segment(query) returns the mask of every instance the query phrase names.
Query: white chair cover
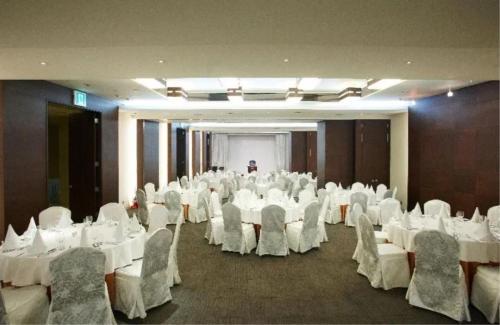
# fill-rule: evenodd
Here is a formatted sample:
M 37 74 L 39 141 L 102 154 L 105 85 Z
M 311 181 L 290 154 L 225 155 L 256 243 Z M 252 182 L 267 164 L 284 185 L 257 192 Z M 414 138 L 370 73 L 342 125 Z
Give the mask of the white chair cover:
M 354 182 L 356 183 L 352 184 L 351 189 L 353 192 L 357 192 L 362 191 L 364 190 L 364 186 L 363 184 L 359 182 Z
M 181 189 L 188 189 L 189 187 L 189 181 L 187 176 L 182 176 L 180 179 L 180 185 Z
M 50 262 L 49 267 L 51 278 L 51 285 L 52 301 L 51 301 L 47 324 L 103 324 L 116 323 L 112 312 L 104 278 L 105 278 L 105 261 L 106 257 L 104 253 L 94 248 L 80 247 L 67 250 Z
M 363 213 L 367 213 L 368 195 L 362 192 L 356 192 L 351 194 L 350 199 L 350 204 L 349 208 L 346 213 L 345 222 L 345 226 L 355 227 L 357 221 L 353 219 L 353 213 L 352 213 L 354 206 L 356 203 L 360 205 L 363 211 Z
M 173 190 L 170 190 L 165 193 L 165 206 L 167 210 L 167 224 L 175 224 L 179 221 L 179 216 L 183 216 L 183 208 L 181 202 L 181 196 L 178 192 Z
M 138 206 L 138 208 L 137 215 L 140 221 L 143 225 L 148 225 L 149 223 L 149 212 L 147 203 L 146 194 L 143 190 L 139 189 L 136 192 L 136 198 Z
M 376 197 L 377 201 L 382 201 L 384 199 L 384 195 L 387 190 L 387 189 L 386 185 L 382 184 L 379 184 L 376 188 Z
M 285 224 L 284 224 L 286 212 L 282 207 L 275 205 L 270 205 L 262 208 L 262 224 L 256 253 L 260 256 L 266 255 L 285 256 L 289 254 L 288 244 L 285 231 Z
M 39 224 L 42 229 L 53 227 L 66 227 L 70 226 L 73 222 L 71 218 L 71 211 L 64 207 L 57 206 L 53 206 L 46 209 L 40 212 L 39 217 Z
M 197 205 L 195 206 L 190 206 L 189 209 L 189 221 L 193 223 L 198 223 L 202 222 L 207 221 L 207 217 L 206 212 L 203 205 L 204 200 L 210 200 L 210 190 L 206 189 L 199 191 L 197 199 Z M 199 185 L 203 184 L 205 183 L 199 183 L 201 184 Z
M 328 195 L 327 191 L 324 189 L 320 189 L 317 191 L 318 199 L 318 203 L 319 203 L 321 207 L 325 199 Z
M 295 222 L 287 225 L 286 231 L 288 246 L 295 252 L 305 253 L 311 249 L 314 248 L 320 247 L 320 235 L 318 223 L 319 219 L 319 204 L 315 202 L 308 204 L 305 210 L 304 221 Z
M 209 206 L 209 203 L 205 200 L 203 205 L 206 212 L 207 218 L 207 226 L 205 234 L 205 238 L 209 241 L 209 244 L 218 245 L 222 244 L 223 240 L 224 232 L 224 225 L 222 216 L 214 217 L 213 213 Z
M 337 189 L 337 185 L 333 182 L 328 182 L 325 184 L 325 188 L 328 193 L 332 193 Z
M 99 211 L 98 220 L 112 220 L 114 221 L 128 223 L 129 221 L 129 217 L 125 208 L 122 204 L 113 202 L 105 204 L 101 207 Z
M 155 186 L 153 183 L 146 183 L 144 186 L 144 190 L 146 194 L 146 198 L 148 203 L 154 203 L 154 199 L 156 191 Z
M 448 205 L 448 203 L 441 200 L 435 199 L 431 200 L 430 200 L 425 203 L 424 204 L 424 214 L 427 215 L 438 215 L 440 211 L 442 206 L 446 209 L 447 214 L 450 215 L 451 208 L 449 203 Z
M 245 189 L 249 190 L 253 193 L 257 193 L 257 186 L 256 184 L 252 182 L 248 182 L 245 187 Z
M 181 188 L 179 182 L 175 181 L 171 181 L 170 183 L 169 181 L 168 188 L 170 190 L 179 191 Z
M 500 295 L 500 268 L 497 266 L 478 266 L 477 270 L 472 283 L 471 303 L 483 313 L 490 323 L 499 323 Z
M 226 203 L 222 208 L 224 227 L 224 237 L 222 247 L 222 251 L 238 252 L 242 255 L 249 252 L 256 247 L 256 241 L 255 232 L 252 225 L 248 224 L 242 224 L 241 219 L 241 212 L 238 207 L 231 203 Z
M 315 193 L 308 190 L 303 190 L 299 192 L 299 202 L 298 200 L 299 206 L 303 209 L 305 209 L 310 203 L 314 201 L 315 197 L 314 194 Z
M 320 210 L 318 220 L 318 225 L 319 231 L 318 238 L 320 242 L 326 242 L 328 241 L 328 237 L 326 231 L 325 225 L 325 221 L 327 217 L 328 214 L 329 216 L 328 209 L 330 204 L 329 203 L 330 197 L 327 195 L 320 206 Z
M 156 205 L 151 209 L 150 216 L 150 221 L 148 229 L 148 234 L 152 234 L 153 233 L 157 230 L 161 228 L 165 228 L 167 224 L 168 218 L 168 212 L 166 208 L 162 205 Z
M 169 252 L 172 241 L 172 234 L 170 230 L 162 228 L 157 230 L 145 243 L 143 260 L 135 261 L 132 265 L 117 270 L 115 274 L 116 292 L 116 300 L 114 308 L 126 314 L 130 320 L 137 317 L 146 318 L 146 311 L 157 306 L 164 304 L 172 299 L 169 286 L 167 280 L 167 272 L 169 257 Z
M 268 203 L 276 203 L 282 201 L 284 196 L 283 195 L 283 191 L 277 188 L 271 188 L 267 193 L 267 199 Z
M 415 246 L 416 262 L 414 271 L 406 296 L 410 304 L 422 308 L 440 313 L 460 322 L 465 320 L 471 321 L 468 306 L 468 295 L 463 272 L 459 262 L 459 246 L 457 241 L 451 236 L 435 230 L 429 231 L 421 231 L 415 235 Z
M 337 203 L 336 197 L 336 193 L 335 191 L 329 194 L 329 210 L 326 215 L 325 222 L 331 224 L 336 224 L 342 222 L 341 218 L 340 207 Z
M 494 225 L 495 226 L 500 227 L 500 205 L 498 205 L 488 209 L 487 214 L 487 218 L 489 219 L 490 225 Z
M 359 219 L 363 213 L 362 208 L 358 203 L 355 203 L 355 206 L 353 207 L 352 216 L 353 221 L 354 221 L 357 239 L 357 244 L 352 258 L 358 262 L 359 264 L 360 260 L 361 252 L 363 248 L 359 226 Z
M 391 198 L 387 198 L 382 200 L 379 204 L 380 210 L 380 224 L 384 225 L 390 222 L 392 218 L 396 215 L 397 209 L 401 208 L 400 202 L 398 200 Z
M 32 285 L 34 286 L 18 287 L 5 287 L 0 290 L 0 324 L 45 324 L 47 320 L 49 305 L 49 301 L 47 295 L 46 288 L 39 285 Z
M 410 273 L 409 270 L 407 252 L 392 244 L 376 244 L 376 241 L 373 226 L 366 215 L 362 214 L 358 219 L 359 232 L 362 243 L 362 249 L 359 255 L 359 260 L 358 273 L 365 275 L 368 279 L 373 287 L 378 288 L 380 287 L 386 290 L 397 287 L 408 287 Z
M 184 219 L 182 215 L 179 215 L 177 221 L 173 239 L 172 245 L 171 245 L 168 259 L 167 274 L 167 283 L 170 288 L 175 285 L 181 283 L 181 278 L 179 272 L 177 260 L 177 251 L 180 235 L 182 224 L 184 223 Z
M 214 192 L 211 193 L 210 200 L 210 209 L 212 212 L 212 216 L 215 217 L 222 217 L 222 209 L 218 193 L 214 191 Z

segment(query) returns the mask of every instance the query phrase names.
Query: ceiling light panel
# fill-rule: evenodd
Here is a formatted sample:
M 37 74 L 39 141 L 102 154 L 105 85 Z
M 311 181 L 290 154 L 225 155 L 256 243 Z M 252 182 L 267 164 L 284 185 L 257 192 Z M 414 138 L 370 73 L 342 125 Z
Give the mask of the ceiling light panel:
M 306 91 L 314 90 L 320 84 L 321 80 L 320 78 L 301 78 L 298 84 L 298 88 L 299 88 Z
M 380 79 L 369 83 L 367 88 L 371 90 L 381 90 L 389 88 L 399 84 L 405 80 L 397 79 Z
M 151 89 L 163 89 L 167 87 L 166 81 L 164 79 L 146 78 L 136 78 L 138 79 L 133 79 L 136 83 L 140 84 L 145 87 Z
M 274 92 L 285 92 L 289 89 L 297 86 L 297 78 L 240 78 L 240 84 L 245 92 Z

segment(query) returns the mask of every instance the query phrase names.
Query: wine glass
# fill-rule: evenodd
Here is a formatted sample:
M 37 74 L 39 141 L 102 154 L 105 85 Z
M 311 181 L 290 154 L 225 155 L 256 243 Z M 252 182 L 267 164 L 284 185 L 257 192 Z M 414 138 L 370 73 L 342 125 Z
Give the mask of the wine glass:
M 85 217 L 85 220 L 88 225 L 92 225 L 93 217 L 94 216 L 89 215 Z
M 464 211 L 458 210 L 456 213 L 457 220 L 462 221 L 464 218 Z

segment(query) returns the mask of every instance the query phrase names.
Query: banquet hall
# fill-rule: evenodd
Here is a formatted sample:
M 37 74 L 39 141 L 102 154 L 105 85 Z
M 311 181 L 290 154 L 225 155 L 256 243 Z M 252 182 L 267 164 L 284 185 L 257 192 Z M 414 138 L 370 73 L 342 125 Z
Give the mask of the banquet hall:
M 209 0 L 105 0 L 0 0 L 0 324 L 340 324 L 436 324 L 449 323 L 498 324 L 500 305 L 499 91 L 499 0 L 377 1 L 349 0 Z

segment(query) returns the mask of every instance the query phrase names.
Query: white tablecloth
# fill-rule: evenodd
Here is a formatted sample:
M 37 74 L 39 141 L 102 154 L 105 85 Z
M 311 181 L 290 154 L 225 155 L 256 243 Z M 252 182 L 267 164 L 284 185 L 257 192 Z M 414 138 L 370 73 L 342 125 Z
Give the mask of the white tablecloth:
M 71 227 L 54 230 L 41 230 L 42 237 L 49 250 L 57 249 L 50 253 L 37 256 L 32 256 L 28 254 L 26 249 L 18 250 L 6 253 L 0 253 L 0 279 L 5 283 L 10 283 L 15 286 L 25 286 L 37 284 L 41 284 L 46 286 L 50 286 L 49 264 L 53 259 L 63 252 L 57 248 L 63 239 L 65 248 L 78 247 L 80 242 L 81 232 L 83 225 L 78 224 Z M 114 231 L 116 224 L 107 223 L 100 225 L 92 225 L 89 229 L 89 236 L 92 242 L 95 240 L 104 243 L 99 247 L 106 256 L 105 267 L 105 274 L 113 273 L 115 269 L 131 264 L 134 259 L 142 258 L 144 249 L 145 235 L 145 231 L 143 227 L 140 232 L 130 233 L 124 241 L 117 244 L 113 243 L 114 239 Z
M 242 222 L 246 223 L 257 224 L 262 224 L 262 209 L 266 206 L 271 204 L 265 201 L 267 200 L 259 199 L 252 203 L 248 204 L 242 203 L 235 200 L 234 204 L 240 208 L 241 212 L 241 216 Z M 283 203 L 277 204 L 285 209 L 286 213 L 285 219 L 285 223 L 290 223 L 299 220 L 303 218 L 304 212 L 297 203 L 287 202 Z
M 188 204 L 191 206 L 197 206 L 198 197 L 199 191 L 196 189 L 183 189 L 179 190 L 175 190 L 181 194 L 181 203 L 184 204 Z M 165 202 L 164 198 L 166 192 L 159 191 L 155 193 L 155 203 L 157 203 L 161 204 Z
M 458 221 L 453 218 L 448 221 L 446 229 L 449 234 L 457 236 L 460 249 L 460 260 L 467 262 L 477 262 L 481 263 L 500 262 L 500 240 L 487 242 L 479 241 L 474 239 L 472 234 L 480 224 L 468 221 Z M 392 222 L 383 226 L 383 231 L 387 232 L 389 241 L 398 246 L 410 252 L 415 252 L 415 245 L 414 238 L 417 233 L 424 229 L 438 229 L 437 219 L 425 218 L 411 218 L 412 228 L 410 229 L 403 228 L 399 222 Z

